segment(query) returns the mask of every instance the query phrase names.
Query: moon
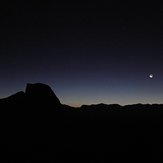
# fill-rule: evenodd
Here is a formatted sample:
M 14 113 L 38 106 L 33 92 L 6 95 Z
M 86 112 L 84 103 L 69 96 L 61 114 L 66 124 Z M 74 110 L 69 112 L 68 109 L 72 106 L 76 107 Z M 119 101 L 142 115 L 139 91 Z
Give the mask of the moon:
M 150 78 L 152 79 L 153 78 L 153 74 L 150 74 L 149 77 Z

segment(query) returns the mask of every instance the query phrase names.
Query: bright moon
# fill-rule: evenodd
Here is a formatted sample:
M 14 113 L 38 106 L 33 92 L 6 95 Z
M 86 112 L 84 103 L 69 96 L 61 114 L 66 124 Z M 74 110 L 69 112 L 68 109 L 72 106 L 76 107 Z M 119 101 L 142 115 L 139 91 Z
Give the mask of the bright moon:
M 153 74 L 150 74 L 149 77 L 150 78 L 152 79 L 153 78 Z

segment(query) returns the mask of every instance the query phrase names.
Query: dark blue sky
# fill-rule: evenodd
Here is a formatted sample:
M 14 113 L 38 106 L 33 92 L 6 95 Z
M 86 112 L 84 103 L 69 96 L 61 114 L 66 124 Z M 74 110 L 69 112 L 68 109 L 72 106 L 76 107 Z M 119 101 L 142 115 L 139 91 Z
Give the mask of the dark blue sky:
M 117 103 L 121 104 L 142 103 L 162 103 L 163 95 L 163 50 L 162 46 L 163 40 L 163 14 L 161 4 L 138 4 L 133 2 L 129 3 L 113 3 L 107 4 L 85 3 L 51 3 L 37 4 L 29 1 L 27 2 L 14 2 L 10 4 L 3 4 L 1 12 L 1 32 L 2 34 L 0 48 L 0 97 L 5 97 L 20 90 L 24 90 L 27 82 L 43 82 L 50 85 L 63 103 L 75 106 L 83 104 L 100 103 Z M 153 80 L 148 77 L 150 73 L 154 74 Z

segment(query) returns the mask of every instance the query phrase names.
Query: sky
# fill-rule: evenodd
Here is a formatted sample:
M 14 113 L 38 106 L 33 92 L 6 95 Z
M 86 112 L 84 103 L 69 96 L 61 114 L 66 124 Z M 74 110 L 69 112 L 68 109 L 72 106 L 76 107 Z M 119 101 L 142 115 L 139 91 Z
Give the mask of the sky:
M 15 1 L 1 5 L 0 18 L 1 29 L 0 48 L 0 98 L 6 97 L 21 90 L 25 90 L 26 83 L 32 83 L 41 82 L 50 85 L 63 104 L 74 106 L 79 106 L 83 104 L 89 104 L 104 103 L 108 104 L 117 103 L 123 105 L 137 103 L 162 103 L 163 95 L 163 22 L 163 15 L 162 4 L 154 4 L 149 2 L 148 4 L 135 2 L 119 2 L 111 1 L 107 4 L 103 3 L 66 2 L 52 2 L 36 3 L 32 1 Z M 149 74 L 153 74 L 153 79 L 149 78 Z

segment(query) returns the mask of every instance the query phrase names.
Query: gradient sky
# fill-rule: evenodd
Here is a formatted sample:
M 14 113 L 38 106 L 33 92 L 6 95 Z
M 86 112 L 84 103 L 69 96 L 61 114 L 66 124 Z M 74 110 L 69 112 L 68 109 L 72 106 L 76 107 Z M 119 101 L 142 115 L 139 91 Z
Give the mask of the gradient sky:
M 161 4 L 138 4 L 133 2 L 129 3 L 114 3 L 112 1 L 108 4 L 70 2 L 50 3 L 38 4 L 28 1 L 26 2 L 18 1 L 2 5 L 1 13 L 0 66 L 0 98 L 8 96 L 21 90 L 25 89 L 26 83 L 42 82 L 50 85 L 62 103 L 75 106 L 79 106 L 83 104 L 100 103 L 117 103 L 121 104 L 144 103 L 162 103 L 163 95 L 163 14 Z M 153 79 L 148 78 L 150 73 L 155 74 Z

